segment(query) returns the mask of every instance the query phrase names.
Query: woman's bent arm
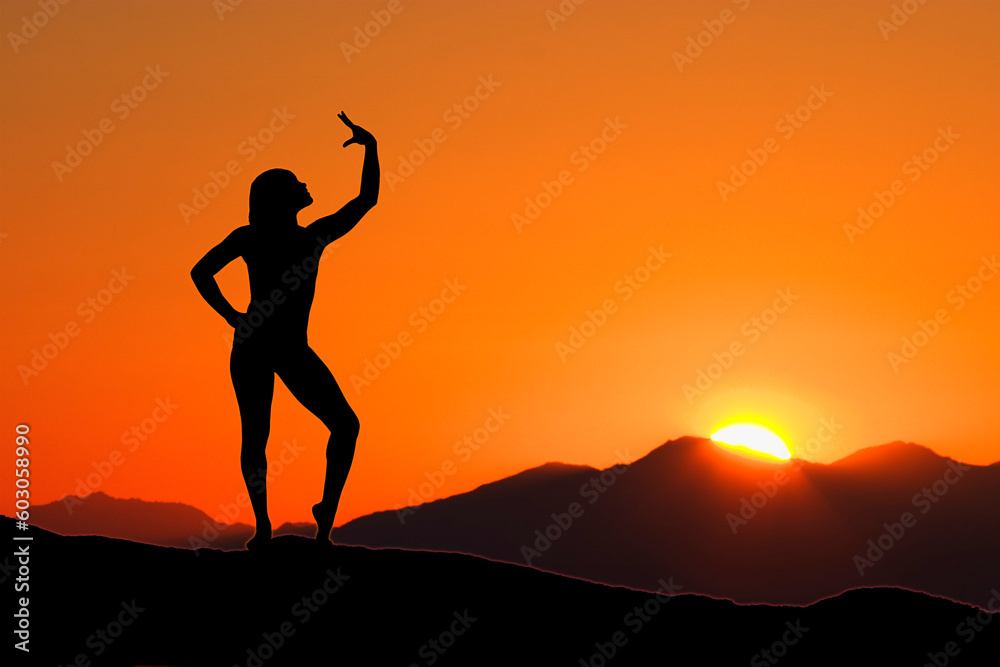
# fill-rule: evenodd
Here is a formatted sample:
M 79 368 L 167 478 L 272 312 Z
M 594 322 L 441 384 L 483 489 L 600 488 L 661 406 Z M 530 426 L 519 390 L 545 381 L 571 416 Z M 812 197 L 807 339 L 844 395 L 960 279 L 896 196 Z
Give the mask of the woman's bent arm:
M 243 240 L 246 226 L 236 230 L 220 243 L 209 251 L 191 270 L 191 276 L 198 290 L 209 305 L 233 327 L 237 326 L 237 318 L 242 314 L 229 303 L 222 294 L 215 277 L 218 272 L 232 261 L 243 254 Z

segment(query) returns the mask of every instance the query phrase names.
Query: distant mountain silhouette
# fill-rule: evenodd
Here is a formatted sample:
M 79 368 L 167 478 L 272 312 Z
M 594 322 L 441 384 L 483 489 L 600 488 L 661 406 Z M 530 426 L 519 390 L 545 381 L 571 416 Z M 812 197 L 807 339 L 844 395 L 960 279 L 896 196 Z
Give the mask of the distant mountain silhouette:
M 224 515 L 214 518 L 200 510 L 182 503 L 147 501 L 139 499 L 118 499 L 101 492 L 94 492 L 85 497 L 67 496 L 63 500 L 33 507 L 31 511 L 31 523 L 61 535 L 98 535 L 164 546 L 189 547 L 201 540 L 207 546 L 226 549 L 242 548 L 254 532 L 253 526 L 241 523 L 217 523 L 216 518 L 226 519 Z M 252 519 L 253 513 L 247 508 L 246 515 Z M 315 534 L 314 523 L 311 532 Z
M 101 537 L 62 537 L 34 527 L 16 534 L 33 538 L 31 542 L 10 542 L 14 521 L 0 518 L 9 544 L 28 545 L 31 554 L 30 643 L 32 665 L 100 664 L 105 667 L 143 665 L 276 667 L 327 664 L 376 665 L 571 665 L 774 664 L 789 665 L 922 665 L 933 655 L 953 665 L 985 665 L 1000 652 L 1000 614 L 989 615 L 948 600 L 897 589 L 856 589 L 807 607 L 739 606 L 727 601 L 686 594 L 681 580 L 666 578 L 646 582 L 645 588 L 660 588 L 660 594 L 610 587 L 465 555 L 340 546 L 323 549 L 306 537 L 280 536 L 264 552 L 172 549 Z M 4 563 L 4 578 L 15 576 L 9 560 Z
M 608 584 L 645 590 L 662 576 L 674 576 L 685 582 L 685 590 L 743 602 L 806 604 L 860 586 L 897 586 L 984 606 L 996 584 L 1000 557 L 1000 465 L 964 467 L 919 445 L 898 442 L 864 449 L 830 465 L 793 461 L 777 464 L 736 455 L 703 438 L 685 437 L 664 444 L 618 473 L 554 462 L 464 493 L 415 507 L 374 513 L 333 529 L 335 543 L 472 554 Z M 157 519 L 132 505 L 121 522 L 115 504 L 127 502 L 92 493 L 69 518 L 63 502 L 33 508 L 33 523 L 62 534 L 103 534 L 167 545 L 240 549 L 252 532 L 249 526 L 215 527 L 207 516 L 193 509 L 164 523 L 169 529 L 150 528 Z M 314 525 L 304 523 L 279 526 L 275 535 L 314 535 Z M 896 540 L 885 525 L 899 534 L 899 519 L 908 511 L 914 520 Z M 571 503 L 578 503 L 579 514 L 565 530 Z M 153 503 L 165 513 L 182 505 Z M 82 508 L 97 500 L 93 514 Z M 931 488 L 931 497 L 916 496 Z
M 869 448 L 828 466 L 795 460 L 779 464 L 742 457 L 701 438 L 684 437 L 659 447 L 618 474 L 586 467 L 560 467 L 556 477 L 550 465 L 408 510 L 380 512 L 353 520 L 334 532 L 334 540 L 348 544 L 468 553 L 613 585 L 641 588 L 665 573 L 685 579 L 690 591 L 746 602 L 805 604 L 859 586 L 898 586 L 983 605 L 998 580 L 1000 557 L 1000 466 L 964 466 L 917 445 L 901 443 Z M 583 512 L 565 531 L 559 525 L 575 501 Z M 905 512 L 912 514 L 911 527 L 896 528 Z M 925 488 L 931 489 L 931 497 L 916 497 Z
M 910 474 L 923 470 L 936 472 L 940 467 L 943 458 L 925 446 L 901 441 L 896 441 L 885 444 L 861 449 L 837 461 L 835 465 L 844 470 L 850 469 L 869 474 L 881 474 L 888 468 L 899 471 L 903 470 Z

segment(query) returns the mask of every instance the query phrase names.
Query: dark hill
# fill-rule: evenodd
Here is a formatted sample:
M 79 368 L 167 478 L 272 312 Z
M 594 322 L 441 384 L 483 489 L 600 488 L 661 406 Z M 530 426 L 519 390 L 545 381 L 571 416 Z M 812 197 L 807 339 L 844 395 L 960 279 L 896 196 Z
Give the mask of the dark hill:
M 62 537 L 33 527 L 18 536 L 30 536 L 29 549 L 31 663 L 15 650 L 18 664 L 127 666 L 146 665 L 271 667 L 281 665 L 577 665 L 770 664 L 779 657 L 781 665 L 922 665 L 931 656 L 952 649 L 949 665 L 985 665 L 1000 652 L 1000 618 L 954 602 L 904 590 L 860 589 L 805 607 L 744 606 L 695 595 L 666 596 L 606 586 L 463 555 L 338 546 L 324 549 L 301 537 L 279 537 L 267 553 L 172 549 L 100 537 Z M 0 520 L 7 534 L 13 531 L 13 520 Z

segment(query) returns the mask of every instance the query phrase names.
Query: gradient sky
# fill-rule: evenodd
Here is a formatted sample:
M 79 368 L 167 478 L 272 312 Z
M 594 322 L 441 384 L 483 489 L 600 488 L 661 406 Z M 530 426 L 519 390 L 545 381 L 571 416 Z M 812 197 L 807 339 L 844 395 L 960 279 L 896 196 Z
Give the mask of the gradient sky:
M 328 364 L 361 420 L 361 436 L 337 524 L 372 511 L 456 493 L 552 460 L 606 467 L 685 434 L 705 435 L 739 416 L 766 420 L 786 436 L 794 455 L 827 463 L 865 446 L 906 439 L 972 464 L 998 461 L 1000 283 L 993 260 L 999 252 L 1000 3 L 928 1 L 911 15 L 893 14 L 893 2 L 641 2 L 588 0 L 566 17 L 550 2 L 416 2 L 78 2 L 43 21 L 34 2 L 3 1 L 0 87 L 2 427 L 13 441 L 15 423 L 31 424 L 33 503 L 88 491 L 190 503 L 214 515 L 245 492 L 239 468 L 239 416 L 228 373 L 227 325 L 196 292 L 188 271 L 205 252 L 246 220 L 249 182 L 265 168 L 288 167 L 308 184 L 316 202 L 300 214 L 300 224 L 333 212 L 357 193 L 363 153 L 335 115 L 341 110 L 378 137 L 383 179 L 379 204 L 324 257 L 309 332 L 310 344 Z M 277 463 L 269 494 L 272 521 L 305 521 L 321 493 L 326 431 L 278 382 L 269 453 Z M 241 311 L 249 298 L 244 265 L 237 260 L 218 276 L 225 294 Z M 377 356 L 402 334 L 413 341 L 393 358 Z M 461 286 L 452 303 L 437 302 L 449 280 Z M 360 385 L 368 361 L 384 366 L 368 385 Z M 25 373 L 36 353 L 53 357 L 35 374 Z M 874 215 L 858 227 L 859 206 Z M 67 145 L 89 153 L 74 162 Z

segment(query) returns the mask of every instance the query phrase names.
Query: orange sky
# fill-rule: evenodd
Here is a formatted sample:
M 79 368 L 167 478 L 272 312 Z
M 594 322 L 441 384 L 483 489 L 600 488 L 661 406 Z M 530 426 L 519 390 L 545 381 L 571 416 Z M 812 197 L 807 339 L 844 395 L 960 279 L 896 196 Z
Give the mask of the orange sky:
M 341 110 L 378 137 L 383 177 L 380 204 L 324 258 L 308 337 L 333 372 L 362 421 L 358 451 L 336 523 L 410 501 L 425 481 L 423 500 L 451 495 L 553 459 L 605 467 L 684 434 L 707 435 L 726 421 L 746 415 L 771 421 L 805 459 L 832 461 L 863 447 L 902 438 L 977 465 L 1000 460 L 994 420 L 1000 400 L 1000 286 L 992 260 L 1000 251 L 997 177 L 1000 3 L 928 2 L 903 19 L 890 2 L 586 2 L 557 21 L 559 2 L 243 2 L 228 12 L 202 2 L 72 2 L 44 21 L 36 2 L 3 2 L 0 87 L 2 427 L 13 441 L 16 422 L 31 424 L 33 503 L 45 503 L 85 488 L 119 496 L 188 502 L 214 515 L 245 492 L 239 468 L 239 417 L 228 373 L 227 326 L 201 299 L 188 274 L 195 261 L 246 219 L 249 182 L 264 169 L 286 166 L 308 184 L 316 202 L 299 215 L 302 225 L 337 209 L 358 191 L 362 153 L 336 115 Z M 321 494 L 325 429 L 277 384 L 269 454 L 286 456 L 270 486 L 271 519 L 304 521 Z M 241 310 L 249 297 L 244 264 L 236 262 L 219 275 L 225 294 Z M 413 339 L 394 359 L 375 357 L 403 332 Z M 358 384 L 368 361 L 386 366 L 368 386 Z M 435 302 L 449 281 L 464 286 L 450 304 Z M 35 352 L 52 356 L 38 373 L 26 373 Z M 378 17 L 376 36 L 345 48 Z M 856 229 L 860 206 L 875 216 Z M 83 142 L 78 163 L 66 151 Z

